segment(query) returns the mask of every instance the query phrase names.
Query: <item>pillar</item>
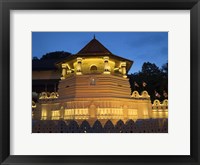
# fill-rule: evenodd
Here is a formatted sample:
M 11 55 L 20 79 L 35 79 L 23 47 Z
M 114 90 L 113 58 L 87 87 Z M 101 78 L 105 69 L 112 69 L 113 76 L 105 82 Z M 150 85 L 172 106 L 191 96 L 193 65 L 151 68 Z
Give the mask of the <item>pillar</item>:
M 121 62 L 122 76 L 125 78 L 127 78 L 126 71 L 126 62 Z
M 61 79 L 65 79 L 66 77 L 66 66 L 67 68 L 66 64 L 62 64 L 62 72 Z
M 60 110 L 60 119 L 64 119 L 64 114 L 65 110 L 63 106 L 62 106 Z
M 78 75 L 82 75 L 81 68 L 82 70 L 81 66 L 82 68 L 82 58 L 78 57 L 77 60 L 76 73 Z
M 104 74 L 110 74 L 110 68 L 109 61 L 109 57 L 105 56 L 104 59 Z

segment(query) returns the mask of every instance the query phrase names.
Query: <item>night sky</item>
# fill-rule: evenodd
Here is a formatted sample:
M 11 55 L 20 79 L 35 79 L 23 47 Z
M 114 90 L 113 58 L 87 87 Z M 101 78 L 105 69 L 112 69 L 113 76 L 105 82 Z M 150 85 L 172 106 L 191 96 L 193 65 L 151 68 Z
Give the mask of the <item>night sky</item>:
M 133 73 L 137 72 L 141 69 L 143 62 L 148 62 L 155 63 L 160 68 L 164 63 L 168 62 L 168 32 L 32 32 L 32 56 L 35 57 L 35 56 L 39 58 L 43 55 L 50 52 L 59 51 L 65 51 L 70 53 L 75 54 L 85 46 L 89 41 L 93 39 L 95 34 L 96 39 L 101 42 L 104 46 L 114 54 L 134 61 L 133 65 L 129 72 L 129 73 Z

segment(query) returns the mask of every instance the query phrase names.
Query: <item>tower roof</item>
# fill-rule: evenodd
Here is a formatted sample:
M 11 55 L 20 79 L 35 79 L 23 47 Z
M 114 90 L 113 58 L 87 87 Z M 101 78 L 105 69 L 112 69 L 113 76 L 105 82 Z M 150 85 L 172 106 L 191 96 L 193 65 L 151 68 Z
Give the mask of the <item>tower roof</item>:
M 94 35 L 94 38 L 85 46 L 76 54 L 70 56 L 65 59 L 61 60 L 55 64 L 58 66 L 61 65 L 63 63 L 71 61 L 71 62 L 76 61 L 76 59 L 77 57 L 88 58 L 100 57 L 109 56 L 109 58 L 113 60 L 117 63 L 120 63 L 120 61 L 126 61 L 127 65 L 126 67 L 128 72 L 131 67 L 133 63 L 134 62 L 130 60 L 116 55 L 112 53 L 96 39 Z
M 98 41 L 95 37 L 94 35 L 94 38 L 84 47 L 76 54 L 87 54 L 94 53 L 92 54 L 96 53 L 101 54 L 101 53 L 106 54 L 112 54 L 109 50 Z

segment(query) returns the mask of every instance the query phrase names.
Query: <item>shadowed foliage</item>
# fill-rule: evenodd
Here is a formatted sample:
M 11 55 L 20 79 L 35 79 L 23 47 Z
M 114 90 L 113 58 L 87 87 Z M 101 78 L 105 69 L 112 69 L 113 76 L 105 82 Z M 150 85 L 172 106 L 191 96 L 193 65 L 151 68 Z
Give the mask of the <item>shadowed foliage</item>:
M 142 68 L 141 72 L 139 72 L 132 74 L 128 75 L 131 88 L 131 93 L 136 90 L 137 91 L 140 93 L 145 90 L 147 91 L 151 98 L 152 103 L 155 99 L 162 101 L 165 99 L 168 99 L 168 94 L 167 96 L 168 90 L 168 63 L 164 64 L 160 70 L 155 64 L 149 62 L 145 62 L 142 67 Z

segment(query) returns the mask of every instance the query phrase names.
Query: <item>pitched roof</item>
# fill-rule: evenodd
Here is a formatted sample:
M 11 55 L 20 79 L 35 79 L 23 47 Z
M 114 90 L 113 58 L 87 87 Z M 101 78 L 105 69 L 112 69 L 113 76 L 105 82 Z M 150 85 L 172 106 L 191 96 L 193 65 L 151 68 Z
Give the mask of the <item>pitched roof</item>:
M 106 56 L 104 55 L 111 57 L 109 58 L 116 59 L 118 61 L 126 61 L 127 63 L 127 71 L 129 71 L 133 63 L 134 62 L 130 60 L 116 55 L 112 53 L 96 39 L 94 35 L 94 38 L 84 47 L 76 54 L 70 56 L 65 59 L 61 59 L 60 61 L 56 62 L 56 65 L 59 66 L 63 63 L 69 61 L 76 60 L 77 57 L 90 57 L 92 58 L 96 56 L 97 57 Z
M 96 53 L 101 54 L 101 53 L 106 54 L 113 54 L 105 47 L 94 37 L 87 45 L 80 50 L 77 54 L 87 54 L 94 53 L 92 54 Z

